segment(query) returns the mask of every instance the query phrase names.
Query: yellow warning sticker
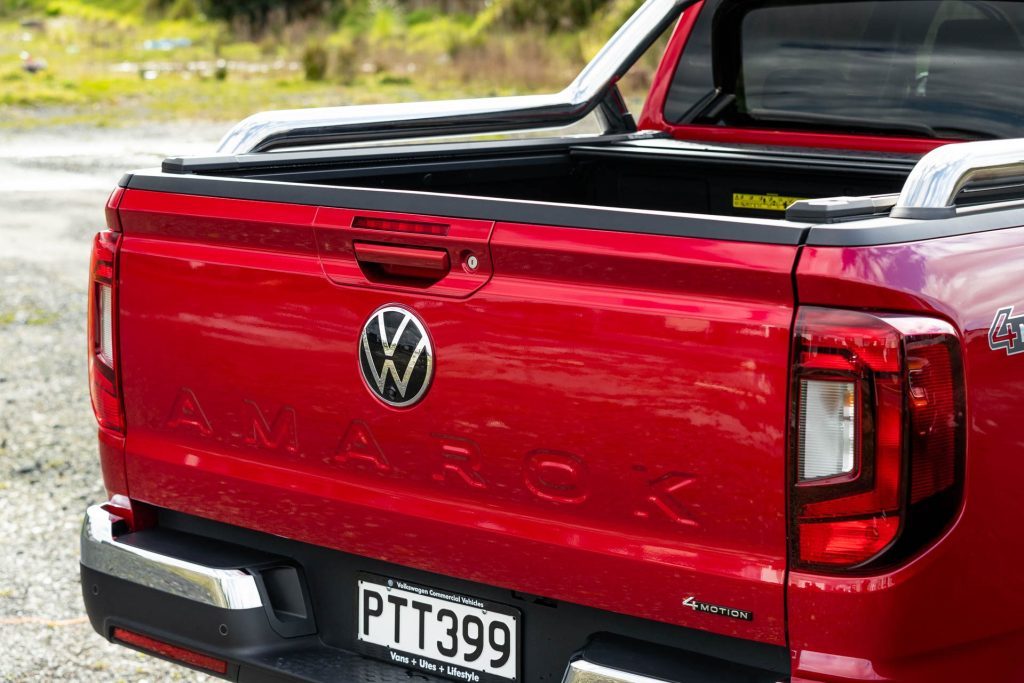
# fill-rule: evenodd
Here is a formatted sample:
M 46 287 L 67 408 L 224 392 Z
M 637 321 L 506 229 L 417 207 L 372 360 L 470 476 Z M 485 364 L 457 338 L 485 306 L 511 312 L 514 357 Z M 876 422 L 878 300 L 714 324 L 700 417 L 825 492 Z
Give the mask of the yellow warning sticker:
M 732 204 L 734 208 L 773 211 L 784 211 L 792 204 L 805 198 L 784 196 L 774 194 L 754 194 L 734 193 Z

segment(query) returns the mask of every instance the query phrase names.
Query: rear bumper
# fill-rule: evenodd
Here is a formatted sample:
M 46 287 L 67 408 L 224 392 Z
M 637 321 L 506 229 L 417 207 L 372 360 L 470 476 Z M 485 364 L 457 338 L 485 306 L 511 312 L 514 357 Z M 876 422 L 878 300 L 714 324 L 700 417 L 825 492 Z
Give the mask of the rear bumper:
M 788 655 L 784 649 L 680 628 L 425 573 L 165 511 L 154 528 L 131 532 L 123 519 L 99 506 L 88 509 L 82 531 L 82 586 L 86 608 L 94 629 L 107 639 L 235 681 L 376 681 L 443 680 L 365 657 L 355 651 L 353 604 L 356 573 L 369 572 L 515 605 L 523 612 L 522 670 L 524 680 L 575 683 L 651 683 L 668 682 L 773 683 L 788 679 Z
M 243 610 L 264 607 L 254 576 L 242 569 L 213 567 L 154 551 L 118 538 L 118 528 L 124 521 L 100 506 L 92 506 L 87 511 L 81 535 L 81 564 L 85 567 L 105 575 L 203 604 L 228 610 Z

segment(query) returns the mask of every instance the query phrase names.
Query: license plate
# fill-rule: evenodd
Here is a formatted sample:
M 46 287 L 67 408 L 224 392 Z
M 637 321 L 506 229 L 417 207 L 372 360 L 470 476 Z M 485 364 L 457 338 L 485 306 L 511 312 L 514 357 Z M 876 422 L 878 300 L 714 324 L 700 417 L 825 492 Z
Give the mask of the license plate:
M 361 573 L 357 581 L 358 619 L 356 626 L 359 647 L 365 654 L 432 675 L 473 683 L 494 683 L 519 680 L 520 612 L 513 608 L 477 598 L 400 580 Z

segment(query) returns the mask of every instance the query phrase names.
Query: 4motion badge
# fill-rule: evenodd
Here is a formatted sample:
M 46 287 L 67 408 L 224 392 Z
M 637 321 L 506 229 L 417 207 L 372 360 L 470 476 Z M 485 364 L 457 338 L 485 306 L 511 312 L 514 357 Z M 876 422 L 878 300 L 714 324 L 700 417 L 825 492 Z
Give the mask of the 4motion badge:
M 991 326 L 988 339 L 990 349 L 994 351 L 1004 349 L 1007 355 L 1013 355 L 1024 352 L 1024 315 L 1014 316 L 1014 307 L 1010 306 L 998 310 Z
M 682 600 L 683 605 L 699 612 L 747 621 L 753 621 L 753 612 L 704 602 L 696 600 L 693 596 L 689 596 Z
M 382 402 L 393 407 L 403 408 L 412 406 L 423 398 L 431 383 L 434 367 L 434 356 L 431 342 L 424 323 L 414 312 L 405 308 L 391 305 L 379 309 L 371 315 L 364 325 L 360 336 L 358 353 L 361 373 L 368 388 Z

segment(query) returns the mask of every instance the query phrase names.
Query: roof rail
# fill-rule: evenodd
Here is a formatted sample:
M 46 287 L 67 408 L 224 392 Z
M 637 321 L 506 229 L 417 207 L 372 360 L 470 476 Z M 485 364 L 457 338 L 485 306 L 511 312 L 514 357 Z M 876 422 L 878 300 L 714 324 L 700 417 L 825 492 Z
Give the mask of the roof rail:
M 218 152 L 224 154 L 244 154 L 288 147 L 335 144 L 389 139 L 453 135 L 467 135 L 570 126 L 596 110 L 605 133 L 635 132 L 635 124 L 627 111 L 616 84 L 679 15 L 697 0 L 647 0 L 619 30 L 567 88 L 556 94 L 379 105 L 366 105 L 274 111 L 257 114 L 238 123 L 219 143 Z
M 980 181 L 1019 180 L 1024 176 L 1024 139 L 1003 139 L 996 140 L 948 144 L 929 152 L 917 164 L 907 179 L 897 202 L 889 216 L 896 218 L 930 219 L 951 217 L 956 214 L 955 199 L 968 183 Z

